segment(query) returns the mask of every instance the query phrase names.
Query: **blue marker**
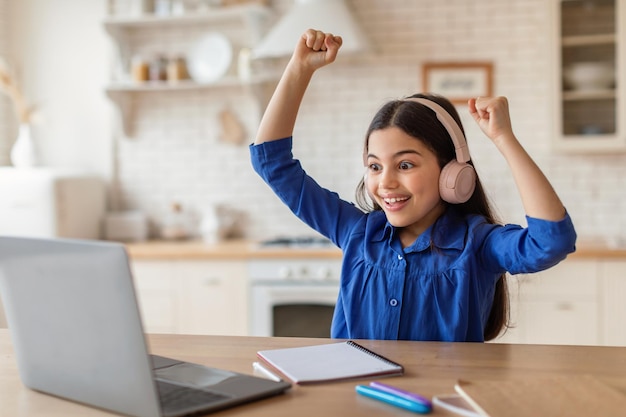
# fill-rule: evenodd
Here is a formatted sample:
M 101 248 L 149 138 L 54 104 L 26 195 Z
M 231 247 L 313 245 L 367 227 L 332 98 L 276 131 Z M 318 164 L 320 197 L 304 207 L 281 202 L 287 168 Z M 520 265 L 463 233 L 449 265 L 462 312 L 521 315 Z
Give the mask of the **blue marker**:
M 432 411 L 432 407 L 420 402 L 413 401 L 401 396 L 396 395 L 370 386 L 358 385 L 354 388 L 358 394 L 384 402 L 391 405 L 421 414 L 425 414 Z
M 400 388 L 374 381 L 369 384 L 372 387 L 406 399 L 410 401 L 416 402 L 428 407 L 432 409 L 432 402 L 428 399 L 418 394 L 401 389 Z

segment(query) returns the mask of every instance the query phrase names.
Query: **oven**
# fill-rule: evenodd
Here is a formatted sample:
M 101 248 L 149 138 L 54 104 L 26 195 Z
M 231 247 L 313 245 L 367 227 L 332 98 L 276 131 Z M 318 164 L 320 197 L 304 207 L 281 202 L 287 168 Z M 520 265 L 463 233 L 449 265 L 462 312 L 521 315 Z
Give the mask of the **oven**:
M 330 337 L 330 328 L 335 304 L 338 296 L 341 265 L 341 258 L 310 257 L 281 259 L 273 258 L 254 259 L 249 263 L 250 311 L 250 333 L 254 336 L 301 337 Z

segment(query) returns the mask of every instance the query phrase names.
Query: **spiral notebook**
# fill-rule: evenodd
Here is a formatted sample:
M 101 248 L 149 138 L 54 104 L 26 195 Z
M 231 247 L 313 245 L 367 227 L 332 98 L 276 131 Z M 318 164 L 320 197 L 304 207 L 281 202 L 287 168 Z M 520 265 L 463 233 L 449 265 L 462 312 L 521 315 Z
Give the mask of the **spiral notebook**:
M 404 371 L 403 366 L 388 359 L 364 347 L 353 341 L 299 347 L 258 351 L 257 356 L 268 365 L 296 384 L 304 384 L 360 378 L 402 375 Z

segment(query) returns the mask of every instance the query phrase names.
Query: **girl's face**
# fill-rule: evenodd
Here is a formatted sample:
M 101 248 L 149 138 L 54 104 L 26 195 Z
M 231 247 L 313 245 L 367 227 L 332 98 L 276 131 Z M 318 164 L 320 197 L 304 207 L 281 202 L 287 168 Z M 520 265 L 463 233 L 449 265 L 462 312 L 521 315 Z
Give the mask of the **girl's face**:
M 401 228 L 400 237 L 405 247 L 409 245 L 443 213 L 445 205 L 439 194 L 439 176 L 441 171 L 435 154 L 420 141 L 397 127 L 390 127 L 379 130 L 374 130 L 369 137 L 366 159 L 367 171 L 366 185 L 368 193 L 386 214 L 388 220 L 394 227 Z

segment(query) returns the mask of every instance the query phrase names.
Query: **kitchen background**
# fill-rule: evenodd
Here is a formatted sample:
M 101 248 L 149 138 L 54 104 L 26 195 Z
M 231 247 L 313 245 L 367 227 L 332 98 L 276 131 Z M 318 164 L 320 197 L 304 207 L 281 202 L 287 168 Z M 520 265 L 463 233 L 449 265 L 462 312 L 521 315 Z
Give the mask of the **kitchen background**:
M 146 212 L 157 230 L 174 201 L 197 215 L 220 203 L 247 214 L 246 235 L 255 239 L 280 235 L 311 234 L 308 228 L 295 219 L 251 170 L 247 146 L 253 139 L 264 99 L 239 86 L 184 91 L 139 93 L 131 100 L 128 135 L 121 129 L 119 107 L 104 93 L 108 82 L 122 76 L 127 67 L 117 65 L 118 46 L 102 24 L 109 13 L 130 10 L 130 0 L 0 0 L 0 52 L 15 68 L 26 96 L 40 106 L 40 120 L 34 131 L 44 167 L 73 167 L 103 176 L 109 185 L 108 206 L 113 211 L 137 209 Z M 322 184 L 350 201 L 363 170 L 361 159 L 363 135 L 373 114 L 385 101 L 420 91 L 422 79 L 421 66 L 426 61 L 491 61 L 494 66 L 494 94 L 508 96 L 515 131 L 522 143 L 551 180 L 571 214 L 580 236 L 612 238 L 626 233 L 626 156 L 622 154 L 562 154 L 550 148 L 555 120 L 553 104 L 553 18 L 549 1 L 541 0 L 472 1 L 458 0 L 347 0 L 372 47 L 371 52 L 340 56 L 336 63 L 317 72 L 302 106 L 295 133 L 295 152 L 308 172 Z M 476 168 L 502 217 L 507 222 L 525 222 L 520 200 L 503 158 L 470 119 L 465 105 L 459 105 Z M 144 53 L 182 53 L 207 27 L 194 26 L 134 31 L 128 37 L 134 50 Z M 0 165 L 10 165 L 9 150 L 17 134 L 17 125 L 8 100 L 3 95 L 0 99 Z M 230 110 L 246 130 L 244 144 L 231 143 L 223 139 L 220 112 Z M 243 44 L 245 35 L 224 22 L 208 29 L 226 32 L 236 46 Z M 292 0 L 277 0 L 269 2 L 278 17 L 292 5 Z M 236 57 L 230 72 L 236 71 Z
M 138 210 L 149 216 L 153 238 L 169 224 L 173 202 L 198 218 L 217 204 L 246 215 L 245 236 L 257 240 L 313 234 L 287 211 L 250 168 L 248 146 L 253 140 L 264 105 L 287 58 L 252 63 L 253 82 L 241 84 L 238 77 L 239 50 L 258 41 L 248 30 L 241 14 L 222 8 L 210 17 L 155 20 L 132 16 L 141 0 L 0 0 L 0 53 L 11 64 L 27 98 L 38 105 L 37 121 L 32 126 L 43 170 L 12 169 L 9 155 L 19 130 L 10 101 L 0 95 L 0 214 L 1 232 L 18 224 L 42 231 L 41 225 L 75 227 L 85 231 L 84 216 L 98 217 L 102 206 L 97 186 L 82 182 L 77 191 L 43 178 L 47 172 L 77 171 L 102 178 L 107 186 L 107 207 L 112 212 Z M 539 273 L 511 277 L 512 328 L 500 342 L 626 345 L 624 291 L 626 235 L 625 152 L 598 152 L 594 134 L 581 136 L 595 148 L 568 154 L 554 147 L 561 112 L 557 101 L 561 85 L 560 69 L 555 61 L 561 42 L 568 43 L 566 60 L 598 59 L 624 65 L 623 24 L 626 19 L 626 0 L 566 0 L 562 4 L 577 6 L 578 13 L 565 19 L 579 30 L 597 19 L 580 19 L 580 6 L 591 14 L 616 4 L 620 17 L 610 10 L 600 26 L 615 35 L 558 37 L 552 1 L 536 0 L 420 0 L 345 0 L 372 49 L 356 54 L 341 53 L 336 63 L 317 72 L 303 103 L 295 133 L 295 152 L 311 175 L 350 201 L 363 171 L 361 157 L 364 132 L 377 109 L 388 100 L 421 91 L 424 62 L 492 62 L 494 94 L 509 97 L 515 133 L 555 186 L 572 216 L 581 237 L 578 252 L 554 268 Z M 279 246 L 249 245 L 247 241 L 230 241 L 215 245 L 154 241 L 128 244 L 135 284 L 147 332 L 277 335 L 280 322 L 291 329 L 326 329 L 336 298 L 341 252 L 314 245 L 308 249 Z M 219 32 L 229 38 L 234 54 L 227 76 L 208 86 L 128 83 L 134 56 L 150 60 L 156 55 L 182 56 L 208 32 Z M 526 223 L 521 203 L 505 161 L 459 104 L 476 168 L 504 221 Z M 618 84 L 598 91 L 567 91 L 567 106 L 585 110 L 566 120 L 579 122 L 587 114 L 612 114 L 604 109 L 618 107 L 617 137 L 622 150 L 626 148 L 623 125 L 623 70 L 617 69 Z M 267 0 L 277 22 L 299 0 Z M 585 242 L 586 238 L 621 239 L 621 248 Z M 214 4 L 217 0 L 158 0 L 195 6 Z M 42 187 L 26 187 L 14 178 L 33 175 Z M 614 129 L 594 123 L 580 122 L 587 130 Z M 335 15 L 324 10 L 309 14 L 327 19 Z M 264 0 L 218 0 L 224 2 L 264 3 Z M 258 74 L 270 75 L 265 83 L 255 83 Z M 25 195 L 34 205 L 24 209 Z M 0 327 L 6 326 L 0 307 Z

